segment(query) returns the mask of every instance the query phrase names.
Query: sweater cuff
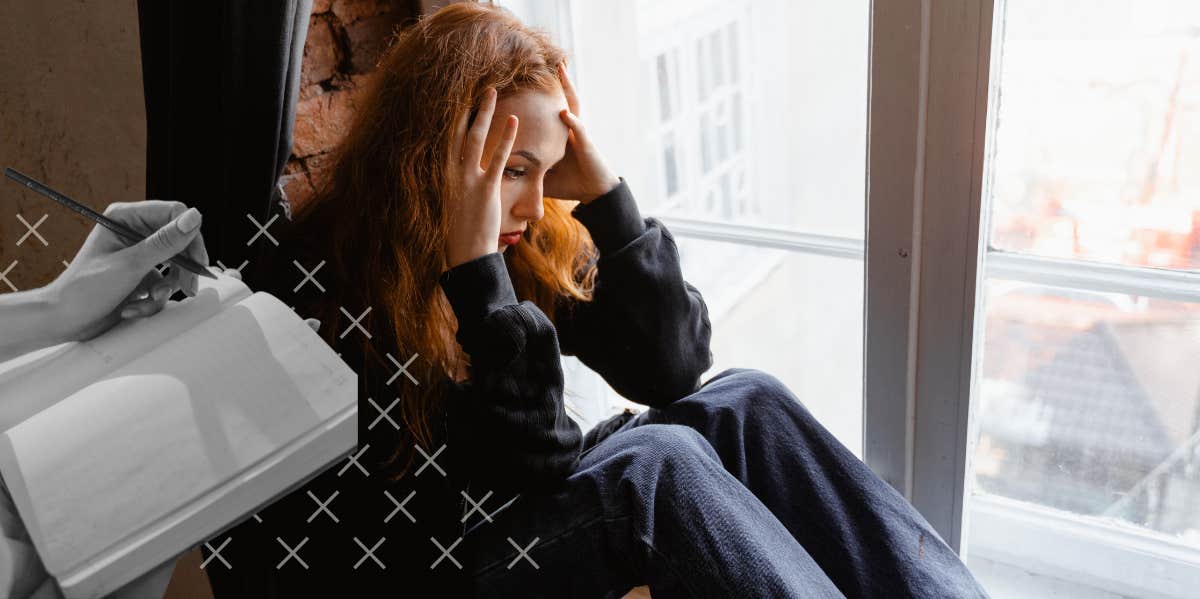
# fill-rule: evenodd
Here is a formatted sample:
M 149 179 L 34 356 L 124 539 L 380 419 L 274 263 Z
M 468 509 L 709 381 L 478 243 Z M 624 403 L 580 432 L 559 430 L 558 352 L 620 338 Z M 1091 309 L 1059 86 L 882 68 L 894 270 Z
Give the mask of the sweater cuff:
M 471 327 L 502 306 L 518 303 L 517 298 L 503 256 L 500 252 L 491 252 L 475 259 L 465 262 L 447 270 L 440 275 L 439 282 L 459 322 L 460 330 Z
M 625 179 L 620 177 L 620 183 L 610 191 L 585 204 L 578 205 L 572 211 L 572 215 L 587 228 L 600 254 L 605 255 L 620 249 L 641 235 L 646 229 L 643 218 Z

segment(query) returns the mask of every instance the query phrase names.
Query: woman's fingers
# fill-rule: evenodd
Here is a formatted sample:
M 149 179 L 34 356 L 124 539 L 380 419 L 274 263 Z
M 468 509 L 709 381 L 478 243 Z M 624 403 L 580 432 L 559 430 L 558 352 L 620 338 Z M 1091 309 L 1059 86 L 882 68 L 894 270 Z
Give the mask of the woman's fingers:
M 580 109 L 578 97 L 576 91 L 571 82 L 567 73 L 565 62 L 560 62 L 558 67 L 560 79 L 569 109 L 574 114 L 579 114 Z
M 161 283 L 165 280 L 160 276 L 158 281 L 148 288 L 148 295 L 144 298 L 140 298 L 141 292 L 132 297 L 139 298 L 126 302 L 121 309 L 121 318 L 144 317 L 155 314 L 164 307 L 173 291 L 171 287 Z
M 481 164 L 487 134 L 490 127 L 497 99 L 497 91 L 493 88 L 488 88 L 484 100 L 468 134 L 466 151 L 464 157 L 469 165 L 477 166 Z
M 156 285 L 155 288 L 164 287 L 171 289 L 169 295 L 173 294 L 175 290 L 183 289 L 185 284 L 186 275 L 193 274 L 175 265 L 170 265 L 168 272 L 161 282 Z
M 138 318 L 147 317 L 157 313 L 165 306 L 166 300 L 166 296 L 159 300 L 157 296 L 153 295 L 147 298 L 133 301 L 126 304 L 122 307 L 121 318 Z
M 487 175 L 492 182 L 499 182 L 504 166 L 507 162 L 516 137 L 517 131 L 519 125 L 518 118 L 514 115 L 509 115 L 505 122 L 505 127 L 499 144 L 492 155 Z
M 587 133 L 584 126 L 578 116 L 569 110 L 564 110 L 559 113 L 565 123 L 570 129 L 575 142 L 581 149 L 587 145 L 588 140 Z
M 132 291 L 126 296 L 126 301 L 138 299 L 148 296 L 154 287 L 158 285 L 164 278 L 157 270 L 152 268 L 146 273 Z
M 452 163 L 458 164 L 464 161 L 464 147 L 471 115 L 473 108 L 469 108 L 460 115 L 455 127 L 454 138 L 452 146 Z

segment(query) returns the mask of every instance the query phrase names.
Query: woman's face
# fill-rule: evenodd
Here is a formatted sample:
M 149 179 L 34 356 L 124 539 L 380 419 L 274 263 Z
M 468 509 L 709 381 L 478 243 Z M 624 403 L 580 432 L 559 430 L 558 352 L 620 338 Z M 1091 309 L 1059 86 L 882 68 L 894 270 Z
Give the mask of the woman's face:
M 568 108 L 565 97 L 559 89 L 552 92 L 538 91 L 524 91 L 498 99 L 485 145 L 481 168 L 486 168 L 503 132 L 505 119 L 512 113 L 519 119 L 517 135 L 502 175 L 501 192 L 501 220 L 500 233 L 524 232 L 528 225 L 543 217 L 543 183 L 546 173 L 564 157 L 568 138 L 568 129 L 559 116 L 560 111 Z M 498 251 L 503 252 L 509 245 L 498 238 Z

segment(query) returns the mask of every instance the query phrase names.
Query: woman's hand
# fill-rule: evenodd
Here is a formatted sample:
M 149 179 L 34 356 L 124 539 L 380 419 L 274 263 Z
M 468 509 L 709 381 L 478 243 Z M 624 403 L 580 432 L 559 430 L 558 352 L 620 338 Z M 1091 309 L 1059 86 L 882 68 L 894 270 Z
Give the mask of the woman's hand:
M 579 118 L 579 99 L 568 77 L 564 62 L 558 65 L 560 80 L 569 108 L 559 113 L 560 118 L 569 129 L 567 148 L 563 159 L 545 176 L 543 192 L 546 196 L 560 199 L 577 200 L 585 204 L 611 190 L 619 184 L 620 180 L 607 166 L 590 140 Z
M 102 333 L 123 319 L 153 315 L 162 309 L 170 296 L 182 288 L 189 296 L 197 292 L 197 275 L 173 265 L 165 277 L 153 267 L 181 253 L 204 265 L 208 265 L 208 257 L 200 232 L 201 213 L 178 202 L 147 200 L 138 202 L 118 202 L 110 204 L 103 214 L 137 232 L 150 236 L 142 242 L 129 247 L 109 229 L 101 226 L 94 227 L 68 268 L 46 287 L 47 293 L 55 299 L 58 326 L 64 340 L 87 340 Z
M 502 135 L 486 169 L 482 165 L 485 146 L 497 100 L 497 91 L 493 88 L 489 88 L 473 123 L 468 127 L 470 111 L 464 111 L 456 126 L 453 148 L 447 171 L 450 194 L 448 209 L 450 217 L 450 230 L 444 247 L 447 269 L 499 250 L 499 240 L 501 221 L 501 198 L 500 194 L 502 174 L 517 134 L 518 120 L 514 114 L 507 117 Z

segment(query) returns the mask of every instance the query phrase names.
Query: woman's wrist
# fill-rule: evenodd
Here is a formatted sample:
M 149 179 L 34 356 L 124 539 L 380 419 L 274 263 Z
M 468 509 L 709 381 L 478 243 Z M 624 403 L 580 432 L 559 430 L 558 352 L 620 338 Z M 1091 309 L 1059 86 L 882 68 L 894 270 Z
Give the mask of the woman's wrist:
M 604 182 L 593 188 L 593 190 L 585 195 L 588 199 L 580 201 L 583 204 L 587 204 L 596 199 L 610 192 L 618 186 L 621 182 L 620 178 L 616 175 L 612 175 L 606 178 Z
M 0 360 L 8 359 L 37 349 L 71 340 L 68 332 L 62 330 L 60 325 L 63 320 L 60 314 L 57 291 L 52 284 L 46 287 L 0 295 L 0 310 L 4 311 L 5 317 L 0 320 Z

